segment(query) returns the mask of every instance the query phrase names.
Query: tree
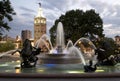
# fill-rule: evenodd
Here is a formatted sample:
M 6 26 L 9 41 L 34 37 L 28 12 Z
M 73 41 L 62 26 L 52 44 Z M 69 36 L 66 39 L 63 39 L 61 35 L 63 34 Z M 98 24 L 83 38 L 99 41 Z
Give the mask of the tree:
M 76 42 L 79 38 L 84 37 L 96 37 L 96 35 L 100 37 L 103 37 L 104 36 L 103 31 L 103 22 L 98 13 L 95 12 L 95 10 L 88 10 L 85 12 L 81 11 L 83 10 L 78 10 L 79 9 L 75 10 L 71 10 L 66 12 L 65 15 L 61 15 L 59 18 L 59 19 L 56 20 L 54 25 L 53 26 L 52 28 L 51 26 L 50 33 L 52 42 L 54 42 L 54 40 L 56 36 L 56 29 L 58 22 L 62 22 L 63 24 L 65 35 L 66 40 L 68 38 L 69 38 L 74 42 Z
M 111 55 L 115 55 L 115 43 L 114 43 L 114 40 L 112 38 L 104 37 L 104 38 L 98 39 L 96 41 L 94 41 L 94 43 L 96 47 L 99 48 L 96 51 L 98 55 L 98 57 L 97 57 L 99 61 L 103 61 L 104 59 L 108 59 Z M 103 50 L 100 49 L 103 49 Z M 103 51 L 103 50 L 105 50 Z
M 15 43 L 14 45 L 12 41 L 8 41 L 5 43 L 0 43 L 0 52 L 4 52 L 15 49 Z
M 13 20 L 12 15 L 13 15 L 17 14 L 13 11 L 15 10 L 13 9 L 9 0 L 1 0 L 0 3 L 0 37 L 2 35 L 4 30 L 8 30 L 7 31 L 10 29 L 10 25 L 9 27 L 8 22 L 9 22 Z
M 103 22 L 98 13 L 97 13 L 93 10 L 89 10 L 85 12 L 83 16 L 83 27 L 81 29 L 82 31 L 80 32 L 85 31 L 83 34 L 83 36 L 95 37 L 96 34 L 98 37 L 104 37 L 103 30 Z
M 104 40 L 105 41 L 110 45 L 106 48 L 110 48 L 110 50 L 108 52 L 109 55 L 116 55 L 115 51 L 116 49 L 115 41 L 111 38 L 105 37 Z

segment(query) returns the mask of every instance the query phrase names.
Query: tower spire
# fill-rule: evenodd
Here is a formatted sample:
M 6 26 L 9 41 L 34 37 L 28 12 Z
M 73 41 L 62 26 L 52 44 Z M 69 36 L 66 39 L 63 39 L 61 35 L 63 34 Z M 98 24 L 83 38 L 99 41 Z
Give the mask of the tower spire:
M 39 6 L 38 13 L 36 17 L 44 17 L 43 14 L 41 6 L 41 5 L 40 1 L 38 4 Z
M 39 3 L 39 7 L 41 7 L 41 3 L 39 1 L 38 5 Z

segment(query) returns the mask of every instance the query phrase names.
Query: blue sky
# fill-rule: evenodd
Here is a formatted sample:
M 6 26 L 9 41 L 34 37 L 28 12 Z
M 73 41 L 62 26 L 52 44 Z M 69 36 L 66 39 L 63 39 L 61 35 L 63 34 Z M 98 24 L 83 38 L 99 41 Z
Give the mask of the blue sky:
M 117 35 L 120 35 L 120 0 L 87 0 L 10 0 L 15 11 L 17 15 L 13 16 L 13 18 L 14 20 L 8 24 L 11 26 L 11 30 L 9 32 L 5 32 L 5 34 L 9 34 L 8 35 L 15 38 L 17 34 L 18 35 L 21 36 L 21 30 L 23 30 L 28 29 L 32 31 L 32 35 L 33 34 L 34 22 L 33 24 L 34 18 L 37 14 L 39 6 L 38 5 L 39 2 L 41 2 L 44 16 L 47 18 L 47 34 L 49 34 L 49 30 L 52 25 L 53 25 L 55 20 L 59 18 L 61 15 L 66 13 L 66 11 L 73 9 L 81 9 L 85 11 L 87 10 L 94 9 L 95 9 L 96 12 L 100 14 L 101 18 L 103 19 L 103 23 L 104 27 L 103 26 L 104 32 L 104 34 L 108 37 L 112 37 L 112 38 Z

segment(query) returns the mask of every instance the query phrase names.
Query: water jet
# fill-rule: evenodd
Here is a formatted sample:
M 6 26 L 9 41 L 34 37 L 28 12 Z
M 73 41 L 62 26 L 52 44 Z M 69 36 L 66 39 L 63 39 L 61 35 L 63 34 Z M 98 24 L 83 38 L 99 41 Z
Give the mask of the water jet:
M 81 38 L 75 42 L 75 43 L 74 45 L 70 39 L 65 47 L 64 37 L 64 33 L 63 26 L 61 22 L 59 22 L 57 27 L 56 36 L 56 45 L 57 46 L 53 47 L 49 37 L 50 36 L 44 35 L 37 41 L 35 46 L 38 47 L 42 44 L 44 44 L 48 50 L 48 52 L 46 53 L 41 54 L 38 56 L 38 60 L 39 59 L 37 63 L 40 64 L 84 64 L 82 65 L 86 67 L 84 68 L 88 68 L 87 66 L 87 62 L 88 64 L 90 63 L 86 61 L 92 60 L 93 61 L 97 61 L 92 59 L 95 57 L 94 53 L 94 49 L 96 49 L 94 45 L 89 39 L 85 38 Z M 84 53 L 85 48 L 89 48 L 91 52 L 92 50 L 93 52 L 93 53 L 88 55 Z M 45 41 L 49 41 L 49 45 L 51 46 L 47 46 L 47 42 Z M 93 65 L 94 67 L 95 63 L 93 63 Z M 82 48 L 83 46 L 84 48 L 84 49 Z M 83 45 L 81 46 L 78 45 Z M 90 67 L 93 68 L 90 66 L 88 67 Z

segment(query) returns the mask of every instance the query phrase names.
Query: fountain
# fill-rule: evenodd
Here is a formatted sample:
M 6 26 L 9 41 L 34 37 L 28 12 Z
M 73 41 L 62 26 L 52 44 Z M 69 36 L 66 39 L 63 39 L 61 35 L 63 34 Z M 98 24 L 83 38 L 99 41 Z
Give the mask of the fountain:
M 22 50 L 17 50 L 13 52 L 12 51 L 12 55 L 16 53 L 16 52 L 20 52 L 19 53 L 21 57 L 21 65 L 20 63 L 21 67 L 22 68 L 28 68 L 35 67 L 38 59 L 36 56 L 37 55 L 40 53 L 41 49 L 39 48 L 32 47 L 31 42 L 30 40 L 26 39 L 23 44 L 23 46 Z
M 47 35 L 43 35 L 36 43 L 35 45 L 37 48 L 42 46 L 40 45 L 45 45 L 48 50 L 48 52 L 47 53 L 43 53 L 38 56 L 38 64 L 83 64 L 85 71 L 85 72 L 89 72 L 94 71 L 96 70 L 96 66 L 93 60 L 94 57 L 95 59 L 94 51 L 93 49 L 95 49 L 96 49 L 93 43 L 89 40 L 85 38 L 80 38 L 79 41 L 78 39 L 74 45 L 70 39 L 65 47 L 64 39 L 64 35 L 63 26 L 61 22 L 59 22 L 57 27 L 56 38 L 56 45 L 54 48 L 52 45 L 50 39 Z M 85 54 L 85 51 L 84 53 L 85 48 L 86 47 L 90 49 L 90 51 L 92 51 L 92 54 L 87 53 L 90 55 Z M 80 45 L 79 47 L 78 44 L 82 45 L 82 47 Z M 84 50 L 83 48 L 82 48 L 84 45 Z M 92 48 L 91 50 L 90 48 L 91 48 Z M 88 65 L 89 64 L 91 65 Z
M 78 39 L 75 43 L 74 45 L 70 39 L 66 45 L 64 43 L 64 37 L 63 28 L 59 28 L 59 33 L 57 36 L 56 42 L 56 46 L 54 47 L 53 47 L 49 37 L 50 36 L 44 35 L 37 41 L 35 46 L 35 50 L 29 51 L 27 52 L 33 52 L 31 53 L 33 54 L 27 53 L 31 55 L 25 56 L 21 55 L 24 54 L 26 54 L 21 52 L 23 51 L 25 47 L 25 50 L 28 49 L 26 44 L 22 47 L 24 48 L 20 51 L 21 50 L 17 50 L 18 51 L 20 52 L 20 56 L 21 56 L 22 60 L 18 59 L 13 59 L 13 56 L 10 54 L 16 52 L 16 50 L 11 50 L 12 51 L 5 52 L 0 54 L 1 61 L 0 64 L 0 80 L 4 80 L 3 79 L 7 81 L 11 79 L 12 80 L 18 78 L 16 79 L 20 79 L 20 81 L 31 80 L 53 80 L 53 81 L 57 78 L 64 80 L 68 80 L 72 81 L 74 79 L 85 81 L 89 80 L 91 81 L 106 80 L 110 78 L 108 77 L 111 77 L 110 81 L 115 80 L 119 81 L 120 73 L 120 63 L 112 67 L 106 66 L 103 67 L 99 66 L 96 69 L 96 58 L 95 51 L 94 51 L 96 48 L 92 42 L 89 39 L 83 38 Z M 40 52 L 40 51 L 39 47 L 43 46 L 42 45 L 46 46 L 48 52 L 45 53 Z M 58 27 L 62 27 L 62 23 L 60 23 L 59 22 Z M 85 72 L 97 72 L 95 73 L 88 73 L 82 74 Z M 28 42 L 28 47 L 31 47 L 29 41 Z M 34 58 L 38 58 L 39 59 L 34 59 Z M 33 66 L 32 64 L 33 62 Z M 84 67 L 84 71 L 83 69 Z

